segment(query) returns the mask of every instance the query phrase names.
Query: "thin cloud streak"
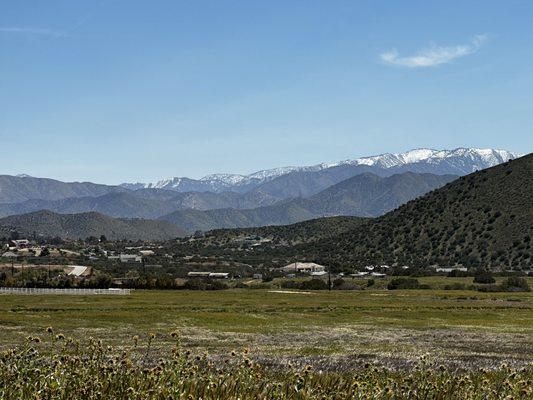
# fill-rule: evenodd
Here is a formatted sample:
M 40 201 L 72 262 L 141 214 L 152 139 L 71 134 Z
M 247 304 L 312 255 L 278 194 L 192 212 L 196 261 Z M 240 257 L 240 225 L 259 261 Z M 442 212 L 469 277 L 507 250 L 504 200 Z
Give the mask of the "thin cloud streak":
M 64 32 L 55 31 L 50 29 L 37 28 L 21 27 L 0 27 L 0 33 L 26 34 L 35 35 L 50 36 L 59 37 L 64 35 Z
M 481 46 L 487 41 L 487 35 L 475 35 L 469 43 L 461 45 L 451 46 L 438 46 L 434 44 L 428 48 L 420 51 L 416 55 L 405 57 L 401 57 L 396 49 L 391 50 L 381 54 L 380 57 L 381 61 L 387 64 L 411 68 L 421 68 L 434 67 L 443 64 L 449 63 L 458 58 L 472 54 L 478 51 Z

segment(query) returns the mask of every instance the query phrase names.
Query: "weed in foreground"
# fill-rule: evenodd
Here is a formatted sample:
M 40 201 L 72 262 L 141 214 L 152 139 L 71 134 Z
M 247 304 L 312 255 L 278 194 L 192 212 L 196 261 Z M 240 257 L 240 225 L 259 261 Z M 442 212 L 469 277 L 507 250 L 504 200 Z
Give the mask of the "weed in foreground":
M 180 335 L 176 330 L 169 335 L 175 341 L 166 358 L 154 359 L 151 350 L 156 334 L 149 334 L 144 345 L 139 346 L 140 336 L 134 336 L 132 350 L 104 346 L 101 340 L 91 339 L 86 344 L 67 338 L 50 327 L 44 331 L 44 339 L 29 336 L 25 343 L 0 354 L 0 399 L 215 399 L 462 399 L 529 399 L 533 397 L 533 367 L 514 370 L 503 364 L 499 369 L 460 373 L 436 366 L 423 357 L 414 369 L 408 372 L 398 372 L 366 364 L 362 370 L 341 373 L 316 371 L 310 364 L 297 370 L 289 365 L 285 371 L 267 371 L 252 360 L 247 349 L 232 352 L 220 362 L 213 362 L 207 353 L 196 355 L 181 346 Z

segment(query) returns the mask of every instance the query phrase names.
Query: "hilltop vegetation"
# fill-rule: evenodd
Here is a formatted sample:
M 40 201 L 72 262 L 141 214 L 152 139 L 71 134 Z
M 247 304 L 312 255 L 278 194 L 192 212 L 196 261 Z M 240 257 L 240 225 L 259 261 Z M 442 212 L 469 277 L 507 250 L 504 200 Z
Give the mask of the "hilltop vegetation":
M 6 237 L 12 230 L 27 236 L 40 235 L 47 237 L 58 237 L 76 239 L 92 236 L 99 237 L 103 235 L 110 240 L 120 240 L 124 239 L 133 240 L 166 240 L 184 235 L 184 231 L 169 222 L 139 219 L 115 219 L 95 212 L 76 214 L 58 214 L 46 210 L 38 212 L 7 217 L 0 219 L 0 229 Z
M 351 230 L 368 220 L 365 218 L 345 216 L 338 217 L 320 218 L 306 221 L 290 225 L 256 227 L 250 228 L 213 230 L 207 234 L 207 239 L 212 238 L 217 241 L 222 242 L 241 237 L 258 235 L 257 236 L 270 238 L 275 242 L 284 241 L 288 243 L 294 243 L 313 242 L 322 239 L 334 237 L 342 233 Z

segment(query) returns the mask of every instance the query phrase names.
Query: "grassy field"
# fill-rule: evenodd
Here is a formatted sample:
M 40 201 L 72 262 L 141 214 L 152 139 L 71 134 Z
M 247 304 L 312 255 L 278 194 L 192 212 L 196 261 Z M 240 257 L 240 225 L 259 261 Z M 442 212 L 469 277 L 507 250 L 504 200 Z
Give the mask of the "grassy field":
M 267 366 L 276 367 L 290 361 L 296 364 L 313 363 L 317 368 L 345 369 L 359 366 L 367 362 L 375 362 L 393 368 L 404 368 L 425 353 L 437 362 L 465 369 L 495 366 L 504 361 L 518 367 L 533 362 L 533 293 L 481 293 L 472 291 L 418 290 L 396 291 L 380 290 L 284 293 L 262 290 L 243 289 L 211 292 L 199 291 L 136 291 L 130 296 L 68 296 L 56 295 L 24 296 L 0 295 L 0 347 L 8 347 L 24 341 L 27 336 L 41 335 L 48 325 L 70 337 L 82 341 L 94 337 L 116 346 L 133 346 L 132 336 L 139 335 L 142 341 L 151 331 L 157 335 L 153 347 L 163 350 L 169 343 L 168 333 L 176 329 L 181 332 L 184 346 L 199 352 L 208 350 L 213 358 L 224 356 L 233 349 L 250 348 L 256 360 Z

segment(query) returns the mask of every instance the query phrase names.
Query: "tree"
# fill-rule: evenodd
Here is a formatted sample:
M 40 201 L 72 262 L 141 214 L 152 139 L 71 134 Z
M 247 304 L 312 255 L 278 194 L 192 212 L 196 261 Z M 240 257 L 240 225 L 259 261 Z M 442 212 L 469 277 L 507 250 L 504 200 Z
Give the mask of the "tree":
M 50 252 L 48 248 L 46 246 L 45 248 L 41 250 L 40 257 L 46 257 L 50 255 Z

